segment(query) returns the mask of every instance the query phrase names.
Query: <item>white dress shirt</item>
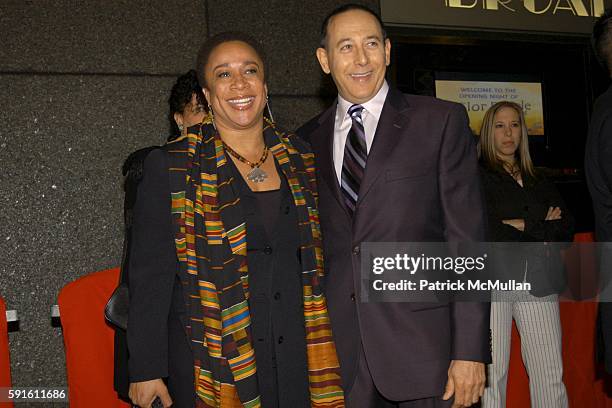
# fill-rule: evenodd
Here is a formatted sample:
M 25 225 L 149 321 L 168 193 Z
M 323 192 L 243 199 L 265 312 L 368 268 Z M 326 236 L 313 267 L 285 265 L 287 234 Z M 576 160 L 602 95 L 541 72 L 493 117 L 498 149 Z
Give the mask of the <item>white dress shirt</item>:
M 348 109 L 354 104 L 347 101 L 338 94 L 338 100 L 335 118 L 333 146 L 333 156 L 334 166 L 339 184 L 341 184 L 341 176 L 344 153 L 348 133 L 352 125 L 352 120 L 348 113 Z M 389 88 L 388 84 L 385 80 L 383 85 L 376 95 L 370 100 L 362 104 L 364 109 L 361 114 L 365 132 L 367 152 L 369 154 L 374 138 L 379 120 Z

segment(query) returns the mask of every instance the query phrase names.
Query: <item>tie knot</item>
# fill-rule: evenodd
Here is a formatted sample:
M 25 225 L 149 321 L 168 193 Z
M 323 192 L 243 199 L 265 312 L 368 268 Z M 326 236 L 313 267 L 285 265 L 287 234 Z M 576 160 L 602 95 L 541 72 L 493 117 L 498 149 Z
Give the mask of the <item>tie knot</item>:
M 348 113 L 351 118 L 353 118 L 356 116 L 361 117 L 361 114 L 364 108 L 360 105 L 358 104 L 354 104 L 356 105 L 352 105 L 348 110 Z

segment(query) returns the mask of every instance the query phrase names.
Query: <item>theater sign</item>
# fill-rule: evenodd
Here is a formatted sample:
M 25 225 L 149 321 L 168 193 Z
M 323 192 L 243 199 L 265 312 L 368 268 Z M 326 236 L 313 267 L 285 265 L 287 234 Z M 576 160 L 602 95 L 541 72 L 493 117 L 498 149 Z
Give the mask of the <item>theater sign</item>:
M 595 19 L 602 14 L 605 8 L 612 6 L 612 0 L 381 0 L 381 13 L 385 24 L 392 26 L 433 27 L 472 29 L 481 29 L 541 33 L 590 34 Z

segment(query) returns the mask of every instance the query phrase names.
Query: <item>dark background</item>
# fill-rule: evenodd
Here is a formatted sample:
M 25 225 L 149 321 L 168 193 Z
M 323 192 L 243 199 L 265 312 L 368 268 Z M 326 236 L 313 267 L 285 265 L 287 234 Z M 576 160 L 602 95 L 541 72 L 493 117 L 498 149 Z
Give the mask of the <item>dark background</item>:
M 393 28 L 389 34 L 394 41 L 393 65 L 392 76 L 398 87 L 406 92 L 435 96 L 435 73 L 441 71 L 488 75 L 512 80 L 517 76 L 526 76 L 542 82 L 545 129 L 545 136 L 530 136 L 530 150 L 535 165 L 543 168 L 544 172 L 554 180 L 577 221 L 577 232 L 593 231 L 593 218 L 591 204 L 584 178 L 584 151 L 591 109 L 595 97 L 606 90 L 608 82 L 603 70 L 595 59 L 588 37 L 539 35 L 481 32 L 438 32 L 431 30 L 410 30 Z

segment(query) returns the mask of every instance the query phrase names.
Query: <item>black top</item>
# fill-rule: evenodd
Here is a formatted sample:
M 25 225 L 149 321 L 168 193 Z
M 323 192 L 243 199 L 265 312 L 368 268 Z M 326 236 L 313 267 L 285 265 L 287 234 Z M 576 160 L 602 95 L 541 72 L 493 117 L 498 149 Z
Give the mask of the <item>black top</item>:
M 273 190 L 257 192 L 253 192 L 253 196 L 256 200 L 256 207 L 258 208 L 262 223 L 266 232 L 267 236 L 272 236 L 274 233 L 274 227 L 279 215 L 280 201 L 282 197 L 281 190 L 277 189 L 278 190 Z
M 520 242 L 571 242 L 573 238 L 574 219 L 568 209 L 553 183 L 542 176 L 535 178 L 523 177 L 523 187 L 517 183 L 511 175 L 481 168 L 481 173 L 487 208 L 488 218 L 487 240 L 497 242 L 507 242 L 511 241 Z M 549 207 L 560 207 L 562 219 L 553 221 L 544 221 Z M 508 219 L 525 219 L 525 227 L 523 232 L 501 222 Z
M 247 234 L 247 258 L 249 281 L 251 327 L 256 357 L 258 383 L 263 407 L 310 407 L 310 401 L 303 308 L 303 293 L 301 277 L 300 246 L 297 224 L 297 211 L 288 184 L 277 166 L 277 170 L 281 176 L 281 186 L 279 190 L 260 192 L 253 192 L 243 179 L 233 162 L 229 160 L 240 190 L 241 204 L 245 215 Z
M 574 220 L 554 184 L 541 175 L 536 178 L 523 176 L 523 187 L 509 174 L 481 168 L 481 173 L 488 217 L 487 240 L 493 242 L 515 242 L 523 244 L 503 245 L 495 244 L 491 249 L 494 254 L 487 263 L 491 278 L 504 280 L 509 279 L 521 281 L 525 278 L 531 285 L 530 294 L 540 297 L 562 292 L 566 285 L 565 271 L 560 254 L 563 244 L 552 245 L 551 242 L 571 242 L 573 238 L 573 230 Z M 561 220 L 544 221 L 549 207 L 559 207 L 561 211 Z M 524 219 L 525 223 L 524 232 L 501 222 L 509 219 Z

